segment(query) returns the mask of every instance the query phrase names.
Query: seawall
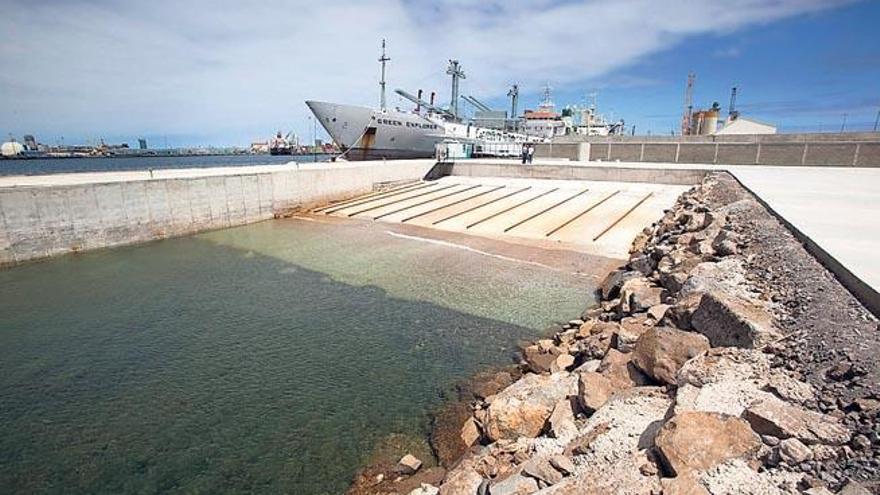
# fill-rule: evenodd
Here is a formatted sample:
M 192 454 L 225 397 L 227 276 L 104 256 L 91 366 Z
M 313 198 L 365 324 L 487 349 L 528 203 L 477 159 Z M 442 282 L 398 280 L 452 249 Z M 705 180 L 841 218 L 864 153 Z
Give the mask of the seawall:
M 434 160 L 410 160 L 399 162 L 330 163 L 175 170 L 93 173 L 0 178 L 0 267 L 67 253 L 143 242 L 262 221 L 295 208 L 368 192 L 376 185 L 390 182 L 421 179 L 434 165 Z

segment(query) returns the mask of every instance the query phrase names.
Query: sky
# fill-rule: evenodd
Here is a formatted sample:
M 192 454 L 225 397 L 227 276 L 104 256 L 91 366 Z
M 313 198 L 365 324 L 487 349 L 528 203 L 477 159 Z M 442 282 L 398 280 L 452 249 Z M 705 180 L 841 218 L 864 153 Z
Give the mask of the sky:
M 709 107 L 715 100 L 726 110 L 731 86 L 739 87 L 737 108 L 746 116 L 779 125 L 781 132 L 839 132 L 846 114 L 846 130 L 871 130 L 880 107 L 880 2 L 849 0 L 589 0 L 354 0 L 237 2 L 229 0 L 119 2 L 104 0 L 0 0 L 0 136 L 34 134 L 43 143 L 129 142 L 145 136 L 151 146 L 245 146 L 281 130 L 292 130 L 306 140 L 327 135 L 314 128 L 304 101 L 310 99 L 377 106 L 380 39 L 387 38 L 389 105 L 409 109 L 413 105 L 393 94 L 393 89 L 437 91 L 439 101 L 448 101 L 450 82 L 445 72 L 448 58 L 460 60 L 466 74 L 461 91 L 500 109 L 508 108 L 507 89 L 515 82 L 521 90 L 520 109 L 536 107 L 547 84 L 557 105 L 582 104 L 595 92 L 601 113 L 635 127 L 637 134 L 667 134 L 679 125 L 688 71 L 695 72 L 694 106 Z

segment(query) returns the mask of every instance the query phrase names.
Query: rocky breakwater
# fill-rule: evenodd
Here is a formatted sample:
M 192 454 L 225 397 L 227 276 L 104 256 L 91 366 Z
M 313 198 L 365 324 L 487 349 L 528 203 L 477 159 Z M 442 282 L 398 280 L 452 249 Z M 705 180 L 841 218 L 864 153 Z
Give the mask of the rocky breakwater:
M 790 294 L 806 295 L 797 277 L 821 277 L 840 312 L 850 316 L 838 320 L 837 332 L 851 328 L 877 352 L 877 321 L 841 293 L 837 284 L 751 196 L 726 174 L 717 174 L 682 196 L 673 208 L 634 242 L 629 262 L 601 284 L 601 305 L 523 349 L 522 376 L 495 394 L 473 400 L 461 428 L 460 445 L 466 451 L 437 484 L 420 486 L 414 493 L 437 493 L 441 495 L 610 494 L 674 494 L 877 493 L 877 382 L 873 381 L 877 365 L 864 359 L 857 343 L 843 349 L 821 349 L 822 339 L 807 339 L 809 311 L 791 311 Z M 787 253 L 788 270 L 772 257 Z M 821 333 L 826 329 L 814 319 L 808 330 Z M 803 263 L 797 271 L 789 263 Z

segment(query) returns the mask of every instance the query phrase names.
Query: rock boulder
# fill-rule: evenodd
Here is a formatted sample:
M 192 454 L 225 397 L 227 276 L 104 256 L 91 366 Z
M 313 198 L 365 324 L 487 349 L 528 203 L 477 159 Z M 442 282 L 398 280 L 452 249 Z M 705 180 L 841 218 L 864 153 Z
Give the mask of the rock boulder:
M 704 336 L 667 327 L 653 327 L 640 337 L 633 353 L 633 362 L 641 371 L 659 381 L 670 384 L 676 383 L 676 375 L 679 369 L 690 359 L 695 357 L 709 349 L 709 340 Z
M 551 375 L 528 374 L 500 393 L 487 399 L 489 405 L 486 411 L 484 426 L 484 432 L 490 441 L 496 441 L 500 439 L 515 439 L 521 436 L 534 438 L 540 434 L 558 402 L 577 394 L 577 377 L 569 373 L 556 373 Z
M 808 445 L 816 444 L 837 445 L 842 445 L 850 441 L 850 432 L 833 417 L 804 409 L 771 396 L 755 402 L 744 410 L 742 416 L 751 426 L 754 431 L 762 435 L 770 435 L 781 439 L 790 438 L 795 438 Z
M 410 475 L 415 473 L 422 466 L 422 461 L 410 454 L 407 454 L 398 461 L 395 471 L 401 474 Z
M 579 373 L 578 388 L 578 398 L 581 406 L 587 413 L 591 413 L 602 407 L 615 391 L 610 380 L 603 375 L 597 372 L 584 372 Z
M 609 380 L 612 390 L 623 390 L 638 386 L 647 385 L 652 384 L 651 379 L 636 367 L 632 361 L 633 353 L 622 353 L 614 349 L 609 349 L 600 363 L 596 371 Z
M 664 424 L 655 438 L 655 442 L 663 463 L 672 475 L 676 476 L 692 471 L 703 471 L 735 458 L 751 458 L 757 454 L 762 444 L 760 439 L 743 419 L 717 413 L 693 411 L 675 415 Z

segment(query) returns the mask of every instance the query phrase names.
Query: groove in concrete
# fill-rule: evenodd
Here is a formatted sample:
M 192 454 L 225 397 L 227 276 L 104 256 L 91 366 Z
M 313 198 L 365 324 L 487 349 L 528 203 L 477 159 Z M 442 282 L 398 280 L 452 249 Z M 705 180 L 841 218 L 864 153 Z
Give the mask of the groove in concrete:
M 406 218 L 402 219 L 400 223 L 404 223 L 410 220 L 436 212 L 476 198 L 496 191 L 507 187 L 502 185 L 503 186 L 498 186 L 486 191 L 461 199 L 455 201 L 417 214 Z
M 654 192 L 650 192 L 640 200 L 633 206 L 617 219 L 593 238 L 593 242 L 595 242 L 604 235 L 617 225 L 625 218 L 629 215 L 652 196 Z
M 393 214 L 397 213 L 413 208 L 427 204 L 429 204 L 435 201 L 463 193 L 481 186 L 480 184 L 476 184 L 478 185 L 471 186 L 464 189 L 433 198 L 411 205 L 406 206 L 389 212 L 383 213 L 373 218 L 377 220 Z
M 458 184 L 450 184 L 450 185 L 437 188 L 411 196 L 404 198 L 402 198 L 370 207 L 347 214 L 348 217 L 350 217 L 363 213 L 399 203 L 401 202 L 431 194 L 454 187 L 458 187 Z
M 505 233 L 521 225 L 558 207 L 565 203 L 582 195 L 588 192 L 590 189 L 585 189 L 565 199 L 554 204 L 549 207 L 522 220 L 504 229 Z
M 446 217 L 431 223 L 432 225 L 436 225 L 440 223 L 457 217 L 477 210 L 478 209 L 508 198 L 525 191 L 529 190 L 533 186 L 528 186 L 518 190 L 500 197 L 491 200 L 481 204 Z
M 558 190 L 558 188 L 553 188 L 529 199 L 524 201 L 477 221 L 466 226 L 466 229 L 468 229 L 486 221 L 513 210 L 530 202 L 552 193 Z
M 573 217 L 558 226 L 545 234 L 545 237 L 548 237 L 557 232 L 588 213 L 608 200 L 619 193 L 620 193 L 620 190 L 617 190 L 592 205 L 586 209 L 580 212 Z
M 425 183 L 419 181 L 383 191 L 379 191 L 342 201 L 337 202 L 312 210 L 313 213 L 325 212 L 328 214 L 338 210 L 358 205 L 357 203 L 362 201 L 361 204 L 392 196 L 414 190 L 425 188 L 437 184 L 435 183 Z

